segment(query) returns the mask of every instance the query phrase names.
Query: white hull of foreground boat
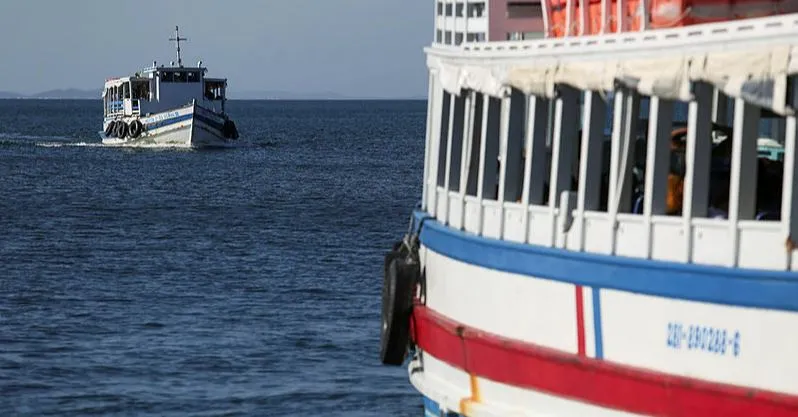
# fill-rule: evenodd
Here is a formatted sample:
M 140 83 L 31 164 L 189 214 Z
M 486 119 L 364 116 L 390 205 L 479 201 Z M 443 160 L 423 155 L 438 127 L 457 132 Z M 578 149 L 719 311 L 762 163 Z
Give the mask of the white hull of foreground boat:
M 129 134 L 122 138 L 116 137 L 113 133 L 107 136 L 105 131 L 112 119 L 104 121 L 103 130 L 100 134 L 103 145 L 114 146 L 147 147 L 175 147 L 188 148 L 227 147 L 235 143 L 234 139 L 225 137 L 224 126 L 226 119 L 205 108 L 195 104 L 180 108 L 143 117 L 127 117 L 122 120 L 129 125 L 133 120 L 139 120 L 143 126 L 142 131 L 138 137 L 132 138 Z

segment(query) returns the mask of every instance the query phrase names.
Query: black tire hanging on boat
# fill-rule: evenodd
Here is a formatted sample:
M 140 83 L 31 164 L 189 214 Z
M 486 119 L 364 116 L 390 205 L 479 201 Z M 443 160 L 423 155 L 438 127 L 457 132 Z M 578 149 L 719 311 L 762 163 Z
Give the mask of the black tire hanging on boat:
M 110 121 L 106 127 L 104 132 L 106 137 L 110 137 L 114 134 L 116 126 L 116 121 Z
M 120 121 L 118 124 L 117 129 L 117 137 L 121 139 L 125 138 L 128 132 L 128 126 L 124 121 Z
M 141 122 L 137 119 L 131 122 L 129 126 L 129 136 L 132 138 L 138 138 L 142 132 L 143 130 L 143 126 Z
M 412 311 L 413 294 L 419 274 L 419 264 L 412 258 L 403 254 L 400 248 L 387 254 L 385 258 L 385 270 L 382 295 L 381 360 L 383 364 L 398 366 L 402 364 L 407 354 L 409 339 L 410 316 Z

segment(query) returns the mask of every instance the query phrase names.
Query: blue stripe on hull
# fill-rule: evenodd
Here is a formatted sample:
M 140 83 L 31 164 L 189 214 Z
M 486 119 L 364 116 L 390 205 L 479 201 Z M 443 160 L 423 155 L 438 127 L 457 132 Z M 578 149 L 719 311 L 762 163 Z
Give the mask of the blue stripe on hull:
M 735 268 L 727 268 L 592 254 L 491 239 L 447 227 L 420 211 L 415 211 L 416 227 L 423 222 L 420 239 L 425 246 L 442 255 L 470 264 L 501 271 L 581 285 L 663 297 L 736 306 L 792 311 L 798 311 L 798 273 L 782 271 L 769 271 Z
M 465 417 L 459 414 L 451 412 L 443 414 L 441 412 L 439 404 L 433 400 L 425 396 L 423 397 L 424 409 L 424 413 L 425 417 Z
M 146 130 L 153 130 L 164 127 L 174 124 L 190 120 L 192 119 L 193 113 L 188 114 L 168 119 L 161 120 L 156 122 L 150 123 L 145 124 Z

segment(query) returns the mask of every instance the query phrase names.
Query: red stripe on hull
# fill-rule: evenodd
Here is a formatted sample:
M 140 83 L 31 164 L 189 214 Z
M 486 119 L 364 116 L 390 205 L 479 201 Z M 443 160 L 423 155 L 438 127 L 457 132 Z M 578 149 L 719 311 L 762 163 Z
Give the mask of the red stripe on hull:
M 421 305 L 415 305 L 411 323 L 414 342 L 425 352 L 464 371 L 496 382 L 534 390 L 614 409 L 649 415 L 681 417 L 710 416 L 740 417 L 763 416 L 777 417 L 798 415 L 798 397 L 773 392 L 722 384 L 655 372 L 575 355 L 531 344 L 503 338 L 483 331 L 464 326 Z
M 582 287 L 583 286 L 575 285 L 576 295 L 576 299 L 577 341 L 578 355 L 583 357 L 586 356 L 585 339 L 584 314 L 583 294 Z

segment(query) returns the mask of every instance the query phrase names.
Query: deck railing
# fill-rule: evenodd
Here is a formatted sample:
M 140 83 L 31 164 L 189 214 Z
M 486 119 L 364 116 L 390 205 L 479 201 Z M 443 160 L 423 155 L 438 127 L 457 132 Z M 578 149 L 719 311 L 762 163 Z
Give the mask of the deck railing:
M 679 214 L 666 214 L 674 97 L 664 98 L 651 93 L 646 138 L 645 173 L 637 194 L 633 194 L 631 176 L 640 102 L 645 93 L 616 83 L 611 101 L 594 85 L 580 87 L 555 82 L 555 94 L 546 96 L 542 89 L 527 93 L 506 85 L 506 91 L 482 80 L 444 80 L 438 65 L 480 67 L 489 73 L 528 63 L 550 62 L 555 69 L 559 64 L 587 59 L 621 62 L 652 54 L 678 59 L 684 55 L 780 46 L 798 47 L 798 14 L 770 18 L 643 33 L 594 37 L 592 46 L 584 39 L 532 42 L 460 48 L 429 48 L 430 90 L 422 208 L 444 225 L 481 236 L 537 246 L 635 258 L 731 267 L 798 271 L 798 256 L 794 256 L 793 236 L 798 237 L 798 181 L 793 181 L 798 162 L 795 154 L 796 116 L 791 106 L 798 104 L 796 97 L 780 97 L 789 104 L 776 115 L 784 127 L 780 141 L 784 146 L 780 204 L 775 217 L 757 211 L 757 128 L 762 104 L 736 90 L 723 89 L 707 81 L 691 80 L 685 148 L 684 194 Z M 733 132 L 730 138 L 727 218 L 710 218 L 710 194 L 711 122 L 727 119 Z M 601 161 L 607 106 L 614 109 L 609 161 Z M 798 73 L 798 53 L 792 52 L 789 69 Z M 458 81 L 469 85 L 456 93 L 450 90 Z M 602 180 L 607 175 L 610 189 L 603 189 Z M 727 112 L 721 102 L 731 102 L 732 111 Z M 774 90 L 777 96 L 797 89 Z M 763 81 L 781 83 L 779 76 Z

